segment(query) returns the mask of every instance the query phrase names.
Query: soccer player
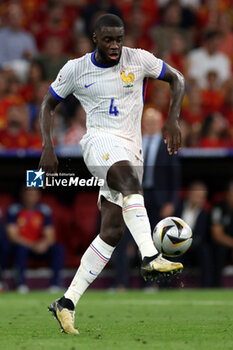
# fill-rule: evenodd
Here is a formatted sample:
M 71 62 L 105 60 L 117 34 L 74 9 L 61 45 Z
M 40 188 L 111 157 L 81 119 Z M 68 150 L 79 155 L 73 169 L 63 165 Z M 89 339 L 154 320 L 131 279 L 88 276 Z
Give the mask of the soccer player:
M 166 260 L 158 252 L 153 244 L 150 225 L 145 207 L 141 185 L 142 173 L 141 115 L 143 110 L 145 78 L 149 77 L 165 81 L 170 84 L 170 107 L 167 119 L 163 127 L 163 137 L 167 145 L 169 154 L 177 153 L 181 146 L 181 135 L 178 123 L 179 115 L 184 92 L 184 78 L 180 73 L 147 51 L 123 47 L 124 25 L 121 19 L 115 15 L 107 14 L 102 16 L 97 20 L 93 36 L 93 40 L 96 45 L 95 51 L 80 58 L 68 61 L 58 74 L 57 79 L 50 85 L 50 90 L 42 102 L 40 117 L 40 122 L 42 137 L 42 153 L 39 166 L 47 173 L 56 173 L 58 162 L 54 149 L 52 138 L 52 129 L 54 110 L 57 104 L 70 94 L 78 98 L 87 114 L 87 132 L 81 141 L 84 160 L 91 173 L 95 176 L 105 180 L 105 184 L 100 190 L 98 202 L 102 219 L 100 233 L 94 240 L 83 255 L 80 265 L 74 278 L 64 296 L 51 304 L 50 309 L 59 322 L 62 330 L 67 333 L 78 334 L 78 330 L 74 328 L 74 322 L 75 306 L 87 288 L 100 273 L 109 260 L 124 231 L 126 224 L 139 248 L 142 258 L 141 272 L 144 278 L 155 279 L 161 274 L 181 272 L 183 265 Z

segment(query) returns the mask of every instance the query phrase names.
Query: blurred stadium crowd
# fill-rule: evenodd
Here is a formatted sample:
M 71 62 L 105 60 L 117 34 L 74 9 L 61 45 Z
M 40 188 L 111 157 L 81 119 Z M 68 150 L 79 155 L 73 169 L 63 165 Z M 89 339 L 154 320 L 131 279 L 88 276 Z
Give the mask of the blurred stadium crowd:
M 118 15 L 123 18 L 126 28 L 125 46 L 146 49 L 182 72 L 186 80 L 186 91 L 181 116 L 181 125 L 184 147 L 217 148 L 233 148 L 233 9 L 231 0 L 123 0 L 119 1 L 101 0 L 2 0 L 0 7 L 0 151 L 20 149 L 29 149 L 39 153 L 41 149 L 41 140 L 38 119 L 38 114 L 42 100 L 51 82 L 55 79 L 60 68 L 70 59 L 79 57 L 94 50 L 91 38 L 95 20 L 99 15 L 109 12 Z M 0 225 L 0 290 L 1 288 L 1 271 L 9 264 L 8 259 L 10 254 L 17 268 L 17 285 L 22 292 L 26 290 L 24 273 L 26 268 L 29 251 L 32 265 L 32 260 L 40 255 L 49 258 L 54 275 L 51 283 L 53 287 L 61 287 L 60 271 L 64 267 L 77 267 L 81 255 L 98 231 L 98 212 L 96 204 L 96 193 L 86 192 L 78 193 L 69 207 L 61 204 L 54 195 L 43 194 L 43 205 L 40 204 L 40 195 L 30 191 L 26 195 L 22 193 L 18 202 L 9 194 L 0 194 L 0 204 L 3 220 Z M 201 285 L 205 287 L 220 286 L 222 282 L 222 269 L 232 254 L 233 242 L 233 187 L 231 183 L 227 193 L 218 194 L 210 204 L 208 200 L 208 188 L 202 183 L 195 183 L 174 203 L 159 203 L 157 219 L 171 215 L 177 215 L 190 222 L 195 235 L 193 246 L 184 263 L 201 268 Z M 85 113 L 79 103 L 73 96 L 69 96 L 57 110 L 54 128 L 54 138 L 57 149 L 68 155 L 73 154 L 81 156 L 79 142 L 85 133 Z M 169 86 L 159 81 L 149 81 L 147 86 L 146 105 L 144 116 L 145 120 L 149 112 L 165 120 L 169 105 Z M 127 271 L 133 251 L 127 239 L 113 261 L 116 272 L 116 285 L 129 286 L 128 275 L 118 274 L 119 268 L 118 263 L 126 264 L 121 271 Z M 150 187 L 144 186 L 145 192 L 151 193 Z M 152 131 L 152 127 L 148 123 L 147 129 Z M 147 136 L 146 128 L 142 128 Z M 180 188 L 176 184 L 175 191 Z
M 0 115 L 0 148 L 6 149 L 19 148 L 28 148 L 39 150 L 41 146 L 38 124 L 38 113 L 41 102 L 50 84 L 56 77 L 59 70 L 68 59 L 79 57 L 94 50 L 91 37 L 95 20 L 101 14 L 109 12 L 119 15 L 124 19 L 126 30 L 125 45 L 149 50 L 182 72 L 186 79 L 186 92 L 181 117 L 181 123 L 184 147 L 231 147 L 233 142 L 233 83 L 232 78 L 233 56 L 233 35 L 232 31 L 233 13 L 231 0 L 130 0 L 113 1 L 107 0 L 21 0 L 6 0 L 0 2 Z M 71 96 L 59 110 L 54 132 L 57 147 L 69 147 L 77 144 L 85 132 L 85 114 L 77 102 Z M 150 81 L 148 85 L 146 103 L 152 105 L 166 117 L 169 104 L 168 86 L 158 81 Z

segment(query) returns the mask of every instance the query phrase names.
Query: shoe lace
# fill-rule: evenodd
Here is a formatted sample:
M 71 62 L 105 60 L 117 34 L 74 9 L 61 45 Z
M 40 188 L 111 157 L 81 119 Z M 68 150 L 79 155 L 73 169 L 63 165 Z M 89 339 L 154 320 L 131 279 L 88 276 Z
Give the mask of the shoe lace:
M 164 263 L 167 263 L 167 259 L 163 258 L 161 254 L 159 257 L 159 260 Z
M 161 253 L 154 261 L 158 260 L 156 261 L 162 264 L 167 264 L 167 260 L 161 256 L 163 255 Z

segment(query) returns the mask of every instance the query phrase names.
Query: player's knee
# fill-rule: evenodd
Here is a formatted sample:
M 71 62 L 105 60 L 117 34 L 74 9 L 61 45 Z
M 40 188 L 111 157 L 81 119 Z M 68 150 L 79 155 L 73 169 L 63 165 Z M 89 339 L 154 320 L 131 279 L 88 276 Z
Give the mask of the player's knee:
M 123 235 L 125 229 L 125 225 L 121 223 L 116 223 L 112 225 L 111 226 L 111 227 L 101 229 L 100 236 L 101 239 L 106 243 L 114 247 L 119 243 Z
M 108 185 L 115 190 L 121 192 L 123 196 L 126 196 L 130 194 L 138 194 L 138 193 L 142 194 L 142 188 L 138 178 L 137 174 L 133 173 L 127 173 L 129 174 L 124 174 L 124 175 L 120 177 L 116 180 L 110 177 L 109 177 L 108 181 Z
M 130 176 L 126 178 L 125 178 L 121 185 L 121 192 L 124 197 L 130 194 L 142 194 L 142 189 L 139 181 L 137 176 Z

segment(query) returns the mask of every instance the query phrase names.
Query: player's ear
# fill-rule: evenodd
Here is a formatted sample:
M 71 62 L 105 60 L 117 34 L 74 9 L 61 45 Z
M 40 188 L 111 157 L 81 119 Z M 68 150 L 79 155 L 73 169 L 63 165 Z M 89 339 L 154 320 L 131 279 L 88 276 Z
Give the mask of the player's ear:
M 92 38 L 94 43 L 96 44 L 97 43 L 97 39 L 96 34 L 94 31 Z

